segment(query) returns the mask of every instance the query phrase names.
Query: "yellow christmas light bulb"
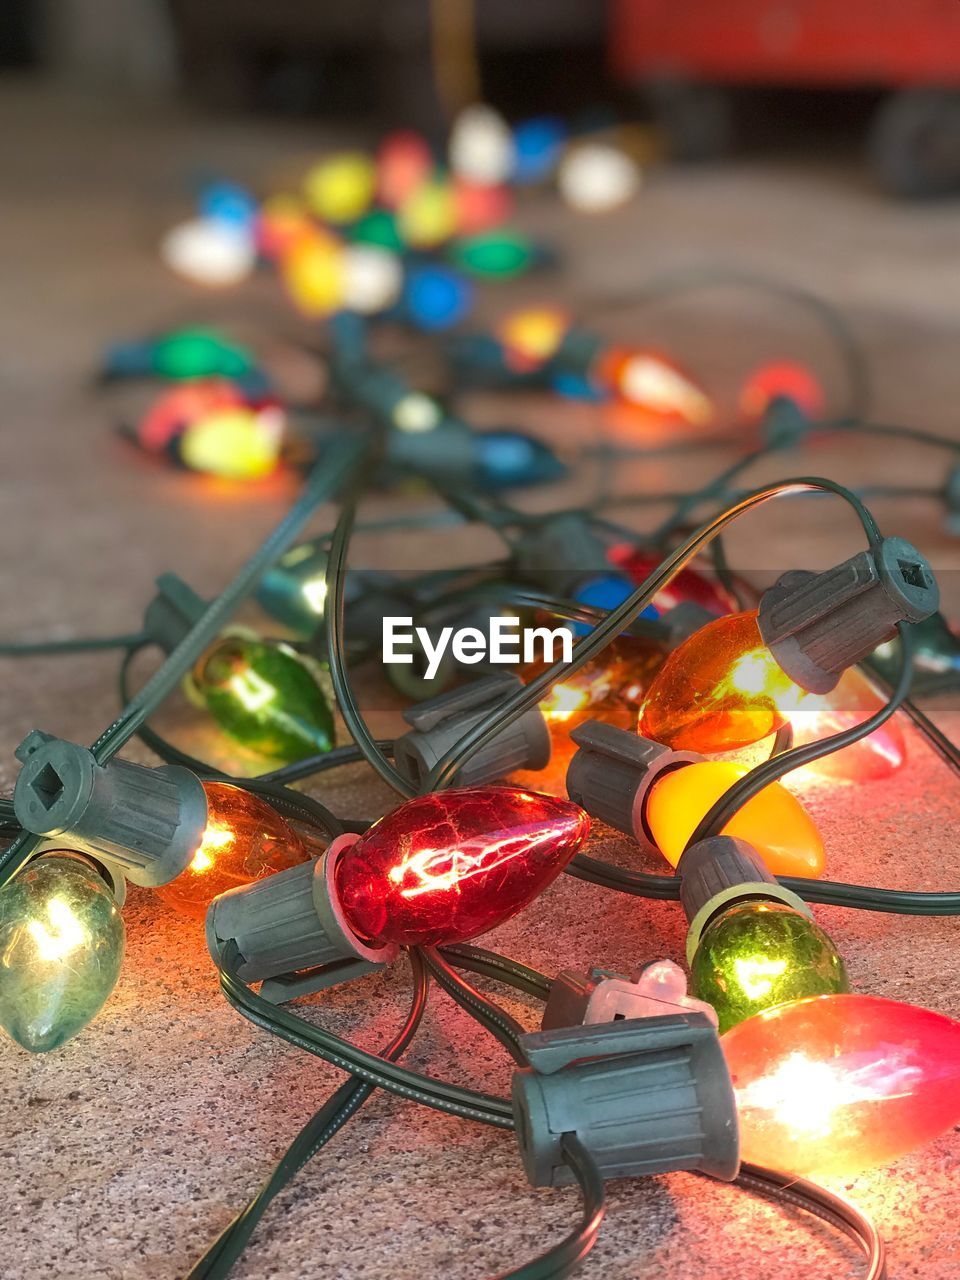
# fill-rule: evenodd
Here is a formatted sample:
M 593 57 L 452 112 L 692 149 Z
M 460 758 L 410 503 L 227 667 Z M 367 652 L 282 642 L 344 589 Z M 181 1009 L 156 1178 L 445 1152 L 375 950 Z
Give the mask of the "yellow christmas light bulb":
M 753 845 L 773 875 L 815 878 L 822 874 L 825 860 L 824 845 L 815 824 L 798 800 L 779 783 L 772 783 L 747 802 L 723 829 L 722 834 L 743 839 Z M 677 865 L 689 839 L 700 820 L 726 791 L 749 771 L 746 767 L 726 761 L 704 761 L 683 766 L 665 773 L 654 782 L 644 808 L 644 820 L 656 845 L 673 867 Z M 753 975 L 759 982 L 763 974 Z
M 237 406 L 216 411 L 201 417 L 186 428 L 179 441 L 180 460 L 192 469 L 228 479 L 245 480 L 261 479 L 276 470 L 286 422 L 282 410 L 274 406 L 259 409 Z

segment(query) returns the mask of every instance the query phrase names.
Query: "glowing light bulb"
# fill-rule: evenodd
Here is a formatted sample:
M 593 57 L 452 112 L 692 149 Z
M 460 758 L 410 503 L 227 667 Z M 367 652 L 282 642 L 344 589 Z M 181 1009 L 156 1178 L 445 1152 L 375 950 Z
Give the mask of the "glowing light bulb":
M 220 640 L 200 661 L 192 676 L 192 684 L 223 731 L 249 749 L 287 763 L 329 750 L 334 742 L 334 723 L 330 706 L 310 668 L 287 645 L 229 635 Z
M 173 380 L 201 378 L 217 376 L 224 378 L 243 378 L 255 370 L 255 360 L 247 349 L 226 339 L 214 331 L 201 329 L 183 329 L 171 332 L 156 339 L 149 345 L 149 370 L 159 376 Z
M 285 287 L 291 299 L 301 312 L 309 318 L 325 317 L 342 306 L 344 290 L 343 248 L 334 238 L 315 228 L 311 235 L 296 239 L 280 258 L 280 273 Z
M 801 1000 L 751 1017 L 723 1036 L 722 1044 L 737 1098 L 743 1159 L 803 1176 L 842 1177 L 882 1165 L 928 1143 L 960 1121 L 960 1023 L 930 1010 L 872 996 L 842 993 Z
M 259 211 L 256 226 L 256 241 L 259 252 L 272 261 L 278 259 L 301 239 L 308 238 L 314 233 L 315 225 L 302 198 L 290 193 L 278 193 L 264 201 Z
M 429 146 L 422 136 L 410 130 L 399 130 L 386 135 L 377 152 L 377 193 L 380 203 L 392 209 L 397 208 L 419 187 L 430 177 L 434 167 L 433 155 Z
M 819 382 L 805 366 L 791 361 L 776 361 L 764 365 L 755 370 L 744 383 L 740 395 L 740 408 L 745 420 L 756 422 L 762 419 L 776 400 L 788 400 L 809 420 L 823 419 L 825 412 L 825 397 Z
M 231 480 L 256 480 L 270 475 L 278 465 L 285 432 L 286 420 L 283 410 L 275 403 L 258 407 L 248 405 L 226 406 L 204 414 L 188 424 L 179 438 L 177 453 L 180 460 L 191 469 Z
M 440 424 L 443 414 L 439 404 L 431 397 L 422 392 L 411 391 L 399 399 L 393 411 L 393 423 L 400 431 L 416 434 L 432 431 Z
M 474 457 L 474 471 L 473 482 L 477 487 L 495 489 L 536 484 L 559 479 L 567 473 L 567 469 L 546 444 L 525 434 L 504 429 L 505 430 L 475 432 L 470 440 Z
M 713 407 L 710 398 L 688 375 L 672 362 L 657 353 L 613 347 L 601 353 L 592 371 L 594 378 L 620 400 L 666 420 L 694 426 L 706 426 L 713 418 Z
M 844 964 L 831 939 L 808 917 L 781 902 L 743 901 L 719 914 L 702 933 L 691 967 L 691 989 L 694 995 L 710 1003 L 717 1012 L 721 1033 L 765 1010 L 806 997 L 847 992 L 848 984 Z
M 825 695 L 808 694 L 789 715 L 796 746 L 819 740 L 857 725 L 879 710 L 885 700 L 876 692 L 862 673 L 852 668 L 842 674 L 835 690 Z M 872 733 L 847 747 L 832 753 L 793 773 L 794 779 L 812 775 L 840 781 L 861 782 L 891 777 L 905 763 L 906 743 L 898 718 L 894 717 Z
M 633 159 L 620 149 L 604 143 L 584 143 L 571 148 L 560 162 L 557 178 L 560 194 L 569 207 L 579 213 L 590 214 L 603 214 L 621 207 L 631 200 L 639 189 L 641 182 L 641 171 Z
M 555 117 L 545 116 L 532 118 L 521 122 L 514 128 L 514 144 L 515 158 L 512 178 L 514 182 L 523 185 L 539 183 L 551 175 L 558 162 L 567 137 L 567 130 L 562 121 Z
M 823 842 L 813 821 L 798 800 L 780 783 L 772 783 L 747 802 L 719 834 L 741 838 L 753 845 L 770 871 L 777 876 L 817 877 L 823 874 L 825 859 Z M 725 761 L 705 761 L 688 764 L 664 773 L 653 785 L 645 803 L 644 820 L 657 846 L 673 867 L 677 865 L 689 839 L 700 820 L 730 787 L 749 772 L 748 767 Z
M 371 245 L 397 253 L 402 252 L 404 245 L 398 229 L 395 216 L 386 209 L 374 209 L 351 226 L 348 231 L 349 239 L 355 243 Z
M 376 167 L 371 157 L 360 151 L 346 151 L 328 157 L 312 167 L 305 177 L 303 187 L 306 202 L 311 212 L 324 221 L 335 224 L 352 222 L 366 212 L 373 198 L 377 180 Z
M 201 418 L 224 410 L 240 408 L 246 403 L 243 393 L 235 383 L 219 378 L 206 378 L 195 381 L 189 381 L 166 390 L 149 408 L 137 428 L 137 440 L 143 448 L 150 452 L 162 452 L 167 450 L 175 440 L 179 438 L 188 425 Z
M 256 593 L 257 602 L 273 617 L 305 635 L 314 635 L 323 620 L 327 593 L 326 576 L 327 557 L 324 549 L 316 543 L 306 543 L 291 548 L 264 575 Z
M 697 604 L 720 617 L 736 609 L 734 600 L 717 581 L 695 568 L 688 566 L 679 572 L 670 583 L 655 595 L 652 602 L 655 616 L 688 602 Z M 609 554 L 610 561 L 638 586 L 661 564 L 664 555 L 628 545 L 613 547 Z
M 393 304 L 399 296 L 403 282 L 403 274 L 401 261 L 397 254 L 372 246 L 355 244 L 346 247 L 343 253 L 343 305 L 362 314 L 370 314 L 385 310 Z
M 193 283 L 213 288 L 232 286 L 245 280 L 252 273 L 256 259 L 256 248 L 254 238 L 247 230 L 215 219 L 201 218 L 179 224 L 166 233 L 160 244 L 160 257 L 169 269 Z
M 378 821 L 340 856 L 336 869 L 336 892 L 348 922 L 364 940 L 405 945 L 435 945 L 471 939 L 493 928 L 526 906 L 561 873 L 589 832 L 589 817 L 573 803 L 514 787 L 496 786 L 432 794 L 412 799 Z
M 756 742 L 779 729 L 807 695 L 783 671 L 761 640 L 756 611 L 730 615 L 703 626 L 669 655 L 651 685 L 640 712 L 639 733 L 671 747 L 709 753 L 736 749 Z
M 587 663 L 578 671 L 552 686 L 550 692 L 538 705 L 548 724 L 568 731 L 587 719 L 598 719 L 625 727 L 632 721 L 650 678 L 662 660 L 659 650 L 634 637 L 623 635 L 616 638 L 597 659 Z M 524 678 L 531 679 L 545 669 L 545 662 L 524 670 Z
M 311 855 L 300 836 L 270 805 L 243 789 L 219 782 L 203 782 L 208 804 L 207 826 L 191 864 L 174 880 L 156 890 L 159 897 L 169 905 L 187 915 L 202 919 L 213 897 L 229 889 L 255 881 L 308 860 Z
M 408 269 L 403 294 L 403 304 L 408 317 L 421 328 L 430 331 L 444 330 L 458 324 L 469 312 L 473 304 L 474 288 L 460 273 L 441 265 L 430 264 L 421 266 L 413 266 Z
M 198 198 L 198 211 L 203 218 L 216 220 L 248 232 L 255 222 L 257 212 L 257 202 L 253 195 L 245 188 L 236 183 L 220 180 L 205 184 Z
M 409 247 L 417 249 L 430 249 L 438 247 L 451 238 L 456 229 L 457 212 L 455 194 L 451 183 L 441 179 L 432 179 L 412 191 L 399 207 L 397 213 L 397 227 L 402 238 Z
M 521 233 L 505 229 L 477 234 L 458 240 L 452 248 L 451 253 L 456 264 L 469 273 L 478 277 L 504 279 L 516 276 L 529 269 L 536 260 L 537 254 L 532 242 Z
M 510 313 L 502 320 L 497 328 L 496 335 L 502 344 L 507 365 L 518 372 L 528 372 L 540 368 L 556 353 L 571 324 L 570 315 L 559 307 L 542 306 L 528 308 Z
M 462 236 L 471 235 L 489 230 L 505 223 L 511 215 L 513 203 L 509 190 L 504 186 L 481 184 L 457 178 L 454 183 L 457 233 Z
M 106 883 L 86 859 L 69 851 L 55 851 L 32 860 L 17 877 L 0 890 L 0 1026 L 15 1041 L 30 1052 L 40 1053 L 55 1049 L 74 1036 L 94 1018 L 116 985 L 124 952 L 124 925 L 116 903 Z
M 483 104 L 474 104 L 462 110 L 455 119 L 449 139 L 449 158 L 451 169 L 458 175 L 478 184 L 493 185 L 505 182 L 510 175 L 514 165 L 514 141 L 512 132 L 501 116 L 493 108 Z

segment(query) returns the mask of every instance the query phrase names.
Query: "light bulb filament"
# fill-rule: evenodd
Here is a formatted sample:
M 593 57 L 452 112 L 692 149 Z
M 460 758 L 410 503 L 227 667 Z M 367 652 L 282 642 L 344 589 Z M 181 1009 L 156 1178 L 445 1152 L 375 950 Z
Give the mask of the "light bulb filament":
M 401 896 L 408 899 L 430 892 L 457 887 L 466 880 L 493 870 L 515 859 L 524 857 L 530 845 L 539 841 L 520 838 L 514 833 L 487 845 L 476 854 L 460 848 L 424 849 L 412 855 L 405 855 L 404 859 L 390 870 L 389 879 L 398 886 L 404 885 L 409 876 L 415 881 L 400 889 Z
M 247 710 L 254 711 L 260 710 L 274 699 L 276 691 L 273 685 L 267 681 L 251 668 L 233 675 L 230 679 L 230 687 Z
M 52 898 L 47 905 L 47 914 L 50 926 L 40 920 L 35 919 L 28 922 L 27 928 L 36 945 L 40 958 L 45 961 L 54 961 L 62 959 L 86 941 L 86 934 L 80 922 L 68 904 L 62 898 Z
M 787 968 L 786 958 L 775 959 L 763 956 L 739 957 L 735 962 L 734 967 L 737 983 L 751 1000 L 760 1000 L 772 991 L 775 979 L 783 976 Z

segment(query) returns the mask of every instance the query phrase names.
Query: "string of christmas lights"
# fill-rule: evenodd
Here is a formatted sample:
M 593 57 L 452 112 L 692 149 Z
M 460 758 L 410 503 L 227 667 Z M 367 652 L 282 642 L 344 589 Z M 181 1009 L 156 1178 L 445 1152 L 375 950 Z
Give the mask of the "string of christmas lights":
M 257 203 L 227 184 L 203 197 L 199 221 L 176 228 L 163 247 L 172 268 L 217 284 L 244 277 L 259 253 L 274 259 L 291 300 L 309 319 L 328 318 L 331 387 L 355 420 L 300 414 L 301 440 L 291 449 L 288 411 L 252 351 L 206 329 L 188 329 L 110 351 L 102 380 L 161 377 L 171 384 L 133 433 L 141 447 L 227 480 L 262 480 L 286 457 L 308 475 L 289 513 L 213 601 L 170 574 L 161 578 L 140 629 L 112 637 L 5 642 L 1 657 L 118 650 L 122 709 L 89 748 L 36 731 L 24 738 L 13 799 L 0 801 L 0 946 L 4 960 L 4 1031 L 26 1051 L 51 1052 L 84 1029 L 108 1000 L 123 963 L 125 883 L 151 888 L 180 913 L 201 919 L 225 1000 L 252 1023 L 349 1076 L 298 1135 L 271 1177 L 189 1273 L 194 1280 L 226 1276 L 276 1194 L 360 1109 L 373 1089 L 513 1133 L 532 1186 L 579 1185 L 584 1207 L 575 1231 L 503 1280 L 569 1276 L 594 1244 L 604 1215 L 604 1180 L 682 1170 L 717 1177 L 813 1212 L 860 1244 L 871 1280 L 884 1276 L 884 1247 L 873 1225 L 842 1199 L 804 1180 L 880 1166 L 936 1138 L 960 1120 L 960 1024 L 934 1011 L 850 991 L 841 946 L 814 921 L 809 902 L 912 914 L 960 914 L 960 892 L 922 893 L 824 881 L 829 855 L 808 812 L 780 780 L 801 767 L 824 766 L 844 776 L 886 776 L 904 762 L 892 719 L 902 709 L 955 770 L 960 753 L 908 698 L 916 668 L 955 679 L 957 641 L 940 615 L 936 580 L 924 556 L 903 538 L 883 535 L 861 496 L 828 479 L 802 476 L 737 494 L 729 486 L 757 459 L 830 429 L 956 447 L 931 433 L 867 422 L 863 357 L 843 323 L 803 290 L 767 289 L 812 309 L 835 340 L 849 376 L 845 412 L 831 417 L 814 376 L 787 361 L 752 372 L 743 385 L 742 414 L 765 438 L 700 490 L 674 495 L 671 515 L 643 542 L 608 515 L 604 478 L 592 504 L 533 515 L 503 501 L 502 488 L 558 478 L 564 463 L 543 443 L 515 431 L 479 433 L 450 407 L 371 354 L 369 316 L 397 303 L 396 321 L 443 329 L 466 313 L 464 278 L 514 275 L 546 256 L 521 235 L 502 231 L 505 177 L 517 167 L 521 142 L 488 116 L 463 120 L 451 144 L 451 177 L 411 137 L 394 137 L 376 164 L 358 153 L 332 156 L 307 175 L 302 200 Z M 451 365 L 485 380 L 623 402 L 679 429 L 708 427 L 716 412 L 707 390 L 665 353 L 606 340 L 556 307 L 508 314 L 494 332 L 449 344 Z M 678 900 L 685 916 L 688 973 L 656 956 L 636 974 L 564 971 L 552 978 L 470 943 L 535 902 L 560 874 L 631 895 Z M 384 741 L 367 726 L 354 678 L 380 659 L 383 620 L 401 606 L 424 624 L 424 649 L 449 622 L 490 621 L 507 606 L 522 613 L 523 631 L 562 620 L 572 655 L 497 671 L 455 658 L 431 677 L 393 680 L 408 701 L 405 732 Z M 481 523 L 502 538 L 504 559 L 430 574 L 347 576 L 351 541 L 368 486 L 402 475 L 424 481 L 446 509 L 395 520 L 395 529 Z M 793 569 L 760 594 L 726 567 L 721 537 L 730 525 L 776 497 L 839 497 L 858 517 L 866 546 L 819 574 Z M 403 1066 L 434 983 L 495 1038 L 515 1062 L 510 1099 Z M 294 1011 L 292 1001 L 395 963 L 402 951 L 412 967 L 412 1004 L 402 1027 L 379 1054 L 362 1049 Z M 148 722 L 180 685 L 226 736 L 273 767 L 251 778 L 230 774 L 164 740 Z M 376 822 L 339 815 L 292 785 L 362 760 L 400 796 L 400 803 Z M 585 854 L 591 821 L 603 822 L 664 857 L 675 875 L 641 874 Z M 540 1030 L 529 1031 L 457 972 L 462 969 L 533 995 L 545 1005 Z M 241 629 L 232 615 L 252 595 L 293 639 Z M 449 250 L 450 261 L 390 262 L 383 240 L 419 251 Z M 329 500 L 340 505 L 331 531 L 300 543 L 309 518 Z M 705 283 L 697 275 L 654 282 L 631 305 Z M 131 693 L 133 663 L 149 648 L 164 656 L 144 685 Z M 135 734 L 165 763 L 151 768 L 118 755 Z M 562 765 L 566 795 L 530 785 L 551 759 Z M 758 765 L 714 758 L 765 742 L 771 754 Z M 716 502 L 723 507 L 691 531 L 693 513 Z M 336 710 L 351 739 L 338 745 Z

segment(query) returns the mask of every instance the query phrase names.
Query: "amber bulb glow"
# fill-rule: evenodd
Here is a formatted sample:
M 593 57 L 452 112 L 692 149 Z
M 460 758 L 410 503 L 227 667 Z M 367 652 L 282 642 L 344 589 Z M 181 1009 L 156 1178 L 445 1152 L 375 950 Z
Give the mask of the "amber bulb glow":
M 811 997 L 761 1013 L 732 1028 L 721 1040 L 736 1095 L 743 1160 L 805 1176 L 841 1177 L 882 1165 L 928 1143 L 960 1121 L 960 1022 L 926 1009 L 873 996 L 842 994 Z
M 603 352 L 591 373 L 598 384 L 621 401 L 652 413 L 663 419 L 694 426 L 706 426 L 713 418 L 713 408 L 709 397 L 687 374 L 671 361 L 654 352 L 617 347 L 612 347 Z
M 184 914 L 203 919 L 212 898 L 230 889 L 250 883 L 308 860 L 311 854 L 299 835 L 269 804 L 241 788 L 218 782 L 203 782 L 208 804 L 207 824 L 200 844 L 190 864 L 175 880 L 157 889 L 158 896 L 166 903 Z
M 768 869 L 776 876 L 819 877 L 823 873 L 825 857 L 823 842 L 813 821 L 798 800 L 780 783 L 772 783 L 747 802 L 723 829 L 722 834 L 747 841 L 757 850 Z M 644 806 L 644 819 L 657 846 L 671 865 L 675 867 L 698 823 L 726 791 L 750 771 L 747 767 L 725 761 L 705 761 L 684 766 L 664 773 L 654 784 Z
M 633 719 L 654 674 L 662 660 L 662 654 L 656 647 L 631 636 L 618 636 L 598 657 L 564 679 L 554 684 L 538 705 L 548 725 L 569 731 L 588 718 L 597 718 L 626 727 Z M 544 662 L 527 667 L 522 674 L 526 681 L 540 674 L 547 666 Z M 596 714 L 602 706 L 603 714 Z
M 789 715 L 796 747 L 845 731 L 861 723 L 880 709 L 884 701 L 861 672 L 852 667 L 842 674 L 835 689 L 826 695 L 807 694 Z M 903 731 L 897 718 L 893 717 L 869 735 L 836 752 L 831 753 L 795 772 L 793 778 L 822 777 L 837 781 L 862 782 L 888 778 L 900 769 L 906 758 L 906 745 Z
M 568 313 L 559 308 L 547 306 L 541 306 L 510 312 L 499 324 L 496 333 L 503 347 L 505 360 L 510 367 L 518 372 L 528 372 L 538 369 L 556 353 L 571 324 L 571 319 Z
M 346 919 L 365 941 L 427 946 L 463 941 L 487 932 L 529 904 L 563 869 L 578 850 L 589 832 L 589 817 L 573 803 L 508 785 L 447 791 L 414 798 L 382 818 L 340 855 L 335 872 L 336 892 Z
M 707 753 L 728 751 L 753 744 L 779 729 L 807 695 L 782 670 L 762 641 L 755 611 L 730 615 L 704 625 L 669 655 L 651 685 L 641 709 L 638 728 L 642 735 L 674 748 Z

